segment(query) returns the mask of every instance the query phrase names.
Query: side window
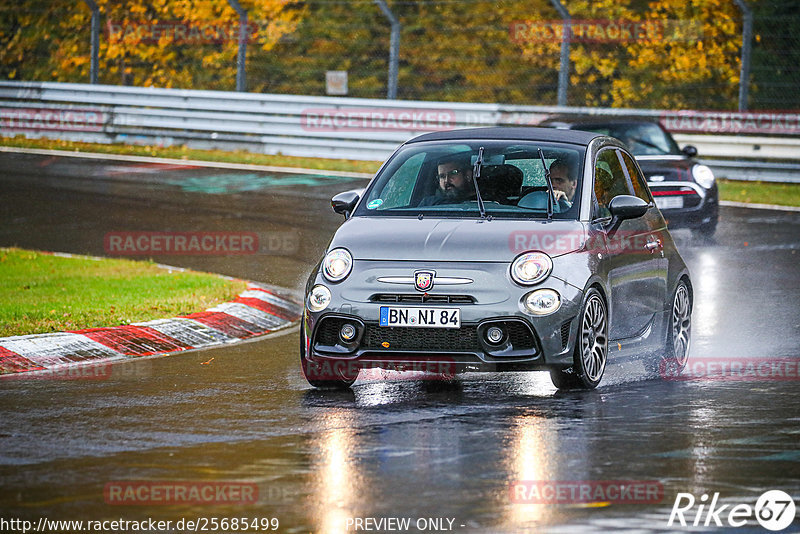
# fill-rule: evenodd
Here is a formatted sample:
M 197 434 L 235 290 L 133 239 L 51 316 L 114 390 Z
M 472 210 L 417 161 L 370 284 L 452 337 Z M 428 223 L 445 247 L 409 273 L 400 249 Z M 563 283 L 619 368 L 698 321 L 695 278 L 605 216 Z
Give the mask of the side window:
M 388 209 L 407 206 L 409 204 L 420 169 L 425 160 L 426 153 L 420 153 L 411 157 L 403 163 L 384 187 L 379 191 L 375 190 L 371 193 L 369 201 L 381 200 L 373 203 L 379 209 Z
M 649 203 L 651 202 L 651 196 L 646 181 L 639 171 L 637 166 L 631 156 L 625 152 L 621 152 L 624 161 L 630 177 L 635 196 Z
M 601 217 L 611 216 L 607 206 L 615 196 L 631 194 L 625 172 L 624 172 L 616 151 L 612 149 L 604 149 L 598 155 L 595 164 L 595 183 L 594 188 L 598 211 L 594 216 Z

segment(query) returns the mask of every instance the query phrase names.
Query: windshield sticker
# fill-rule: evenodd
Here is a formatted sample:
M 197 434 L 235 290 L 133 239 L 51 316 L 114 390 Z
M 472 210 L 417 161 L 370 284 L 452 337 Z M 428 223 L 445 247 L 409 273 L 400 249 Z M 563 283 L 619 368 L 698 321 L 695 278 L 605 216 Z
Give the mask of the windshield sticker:
M 379 208 L 383 203 L 383 199 L 374 199 L 368 203 L 367 208 L 371 210 Z

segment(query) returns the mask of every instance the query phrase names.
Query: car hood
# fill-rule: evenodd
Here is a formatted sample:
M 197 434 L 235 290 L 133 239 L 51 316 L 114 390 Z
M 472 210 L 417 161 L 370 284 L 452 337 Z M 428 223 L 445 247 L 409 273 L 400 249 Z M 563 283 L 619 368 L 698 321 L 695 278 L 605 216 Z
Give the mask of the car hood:
M 578 250 L 583 246 L 587 238 L 587 229 L 584 224 L 574 220 L 535 221 L 494 219 L 490 221 L 467 219 L 369 217 L 353 217 L 344 223 L 335 234 L 329 249 L 343 247 L 349 250 L 355 259 L 364 260 L 433 261 L 510 262 L 520 253 L 533 250 L 541 250 L 554 257 Z

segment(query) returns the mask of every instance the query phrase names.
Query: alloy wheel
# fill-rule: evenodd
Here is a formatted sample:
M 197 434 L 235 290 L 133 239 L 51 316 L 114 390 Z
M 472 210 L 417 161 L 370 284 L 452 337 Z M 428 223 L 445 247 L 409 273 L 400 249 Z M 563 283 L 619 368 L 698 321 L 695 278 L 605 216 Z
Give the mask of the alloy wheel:
M 687 287 L 683 282 L 677 288 L 673 305 L 672 314 L 672 344 L 674 360 L 677 365 L 682 368 L 686 365 L 688 358 L 690 344 L 691 324 L 691 306 Z
M 587 302 L 584 314 L 581 323 L 581 358 L 586 378 L 592 382 L 597 382 L 603 375 L 607 359 L 607 319 L 605 305 L 601 298 L 596 294 L 591 296 Z

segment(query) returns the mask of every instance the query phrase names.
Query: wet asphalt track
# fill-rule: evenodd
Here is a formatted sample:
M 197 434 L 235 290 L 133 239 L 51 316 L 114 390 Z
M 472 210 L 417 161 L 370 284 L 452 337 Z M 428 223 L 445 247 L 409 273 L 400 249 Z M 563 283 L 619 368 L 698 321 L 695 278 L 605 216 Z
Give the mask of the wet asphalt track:
M 405 380 L 403 375 L 359 381 L 351 392 L 319 392 L 308 388 L 298 369 L 297 328 L 286 334 L 237 346 L 112 365 L 102 380 L 0 380 L 0 518 L 115 519 L 228 517 L 279 518 L 281 532 L 348 532 L 348 517 L 408 517 L 414 522 L 419 518 L 450 518 L 455 532 L 665 529 L 677 492 L 720 493 L 720 502 L 754 504 L 763 491 L 780 488 L 800 500 L 800 381 L 775 378 L 668 381 L 649 378 L 642 368 L 611 366 L 597 392 L 557 394 L 545 373 L 468 375 L 453 383 Z M 331 194 L 365 183 L 361 180 L 107 162 L 4 154 L 0 156 L 0 244 L 103 256 L 105 233 L 125 231 L 208 231 L 257 232 L 263 249 L 260 254 L 240 256 L 155 256 L 158 261 L 300 289 L 340 219 L 328 209 Z M 674 233 L 696 285 L 692 358 L 797 360 L 800 343 L 800 213 L 724 208 L 715 242 L 697 242 L 686 232 Z M 665 496 L 659 504 L 529 505 L 510 502 L 510 483 L 520 480 L 649 480 L 662 482 Z M 111 506 L 103 500 L 106 483 L 118 481 L 247 481 L 259 486 L 256 504 Z M 762 530 L 753 522 L 738 532 Z

